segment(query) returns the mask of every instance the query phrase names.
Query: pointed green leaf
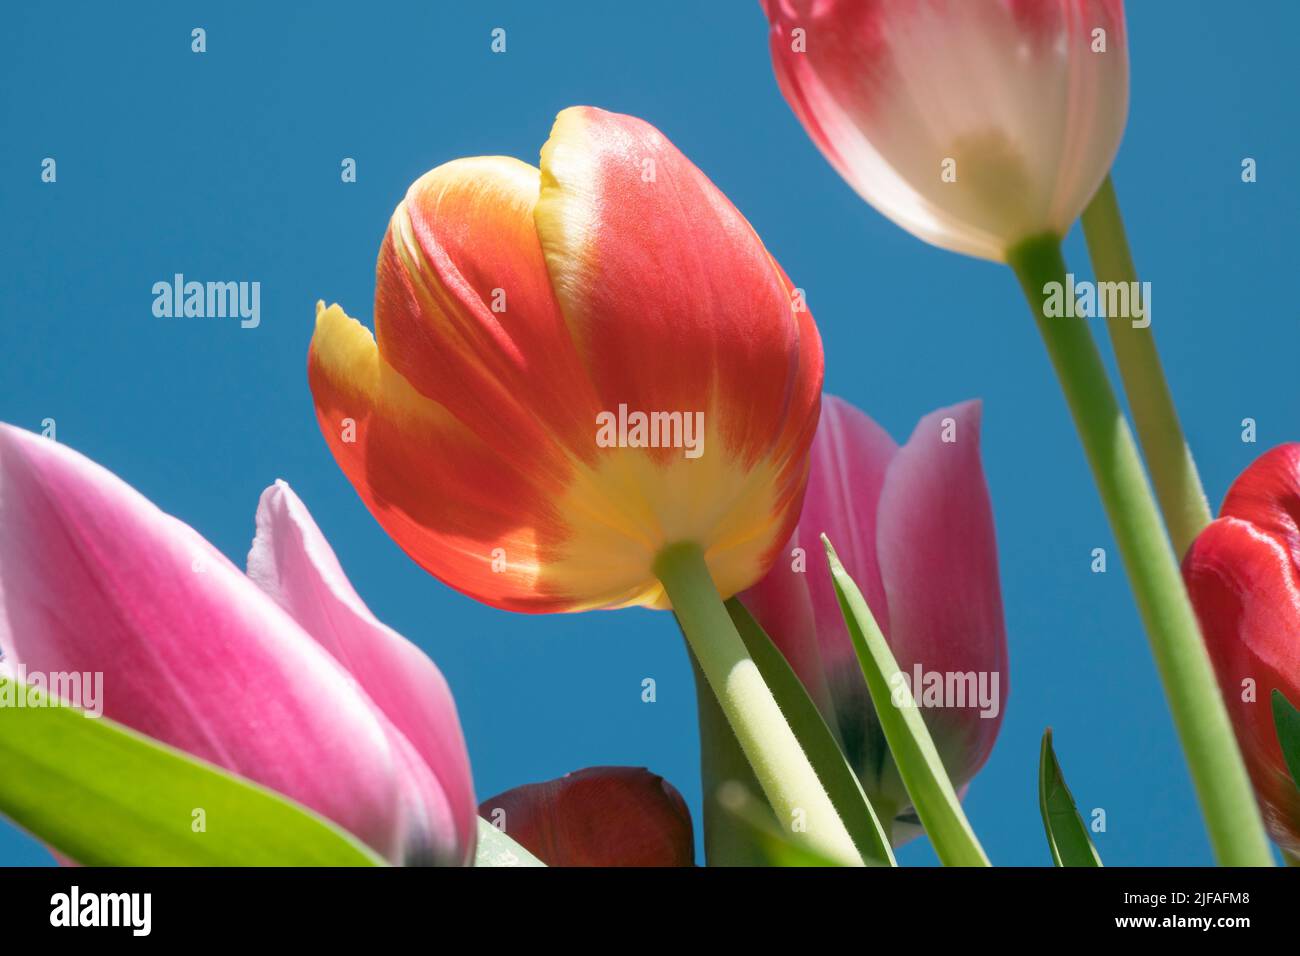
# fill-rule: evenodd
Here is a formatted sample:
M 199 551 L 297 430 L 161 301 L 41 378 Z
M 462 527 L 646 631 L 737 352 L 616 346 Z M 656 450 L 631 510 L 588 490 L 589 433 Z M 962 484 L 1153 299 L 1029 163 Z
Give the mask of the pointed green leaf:
M 1059 867 L 1102 867 L 1100 858 L 1089 836 L 1087 828 L 1079 814 L 1073 797 L 1065 781 L 1052 745 L 1052 732 L 1049 727 L 1043 735 L 1040 752 L 1039 783 L 1039 796 L 1040 808 L 1049 846 L 1054 863 Z
M 477 820 L 477 842 L 474 867 L 542 867 L 547 866 L 533 854 L 480 816 Z
M 344 830 L 281 795 L 101 717 L 92 718 L 26 686 L 0 676 L 0 786 L 0 813 L 62 853 L 85 865 L 136 866 L 202 865 L 207 866 L 384 866 L 384 861 Z
M 870 864 L 896 866 L 888 836 L 833 734 L 792 668 L 761 626 L 737 598 L 726 601 L 726 607 L 750 655 L 773 695 L 863 859 Z
M 1271 697 L 1274 720 L 1284 759 L 1294 781 L 1300 788 L 1300 713 L 1279 689 L 1273 689 Z
M 842 566 L 827 536 L 822 537 L 840 606 L 876 712 L 899 773 L 921 821 L 942 864 L 952 866 L 986 866 L 990 864 L 969 823 L 924 722 L 905 685 L 896 691 L 907 696 L 903 706 L 894 706 L 890 682 L 900 669 L 861 592 Z

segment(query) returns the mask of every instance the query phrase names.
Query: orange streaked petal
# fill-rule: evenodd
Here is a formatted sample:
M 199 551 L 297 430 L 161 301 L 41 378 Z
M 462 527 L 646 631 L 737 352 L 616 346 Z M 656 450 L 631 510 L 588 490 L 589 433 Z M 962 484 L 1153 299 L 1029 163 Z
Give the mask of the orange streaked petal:
M 373 515 L 396 542 L 426 570 L 470 596 L 496 606 L 529 611 L 567 609 L 568 596 L 538 590 L 538 570 L 550 548 L 568 533 L 540 487 L 506 457 L 458 423 L 443 407 L 420 394 L 380 356 L 370 331 L 338 307 L 320 304 L 307 368 L 320 426 L 333 454 Z
M 539 191 L 538 169 L 508 157 L 478 157 L 447 162 L 416 180 L 393 216 L 378 259 L 375 317 L 379 354 L 420 393 L 435 400 L 477 435 L 490 430 L 528 457 L 556 440 L 578 457 L 591 456 L 596 400 L 551 289 L 532 218 Z

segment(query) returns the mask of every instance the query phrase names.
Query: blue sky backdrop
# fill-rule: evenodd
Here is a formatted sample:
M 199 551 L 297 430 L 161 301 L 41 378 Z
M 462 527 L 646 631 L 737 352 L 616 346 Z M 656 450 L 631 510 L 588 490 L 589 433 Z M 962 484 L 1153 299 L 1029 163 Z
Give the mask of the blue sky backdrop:
M 861 203 L 810 143 L 776 89 L 758 2 L 372 3 L 7 4 L 0 18 L 0 302 L 0 419 L 33 429 L 52 416 L 60 440 L 101 462 L 243 564 L 259 492 L 278 477 L 288 480 L 312 510 L 359 592 L 379 617 L 421 645 L 445 671 L 458 700 L 480 797 L 594 764 L 646 765 L 676 784 L 698 815 L 699 797 L 693 680 L 671 616 L 647 611 L 528 617 L 480 606 L 426 575 L 383 534 L 334 463 L 318 431 L 304 371 L 316 299 L 336 300 L 368 320 L 377 249 L 393 207 L 420 173 L 456 156 L 506 153 L 534 163 L 557 110 L 579 103 L 635 114 L 658 126 L 734 200 L 807 296 L 825 341 L 828 390 L 859 404 L 902 441 L 926 411 L 972 396 L 985 400 L 983 453 L 996 515 L 1010 649 L 1010 698 L 998 746 L 969 791 L 967 812 L 996 864 L 1048 864 L 1034 788 L 1039 737 L 1048 724 L 1080 807 L 1106 809 L 1108 830 L 1095 838 L 1107 864 L 1204 864 L 1212 861 L 1190 784 L 1118 556 L 1043 348 L 1009 270 L 926 247 Z M 1232 478 L 1267 446 L 1300 437 L 1295 271 L 1298 5 L 1282 0 L 1238 4 L 1149 2 L 1129 4 L 1133 105 L 1115 176 L 1141 277 L 1153 283 L 1154 326 L 1184 422 L 1215 509 Z M 261 281 L 261 327 L 244 331 L 234 319 L 157 319 L 150 287 L 178 272 L 195 279 Z M 41 845 L 0 821 L 0 864 L 48 863 Z M 1066 247 L 1074 272 L 1091 275 L 1077 229 Z M 902 863 L 934 862 L 923 840 L 903 850 Z M 1093 547 L 1112 554 L 1108 574 L 1089 572 Z M 1258 160 L 1258 183 L 1241 183 L 1242 158 Z M 40 182 L 42 158 L 57 159 L 57 184 Z M 207 53 L 191 53 L 191 28 L 207 29 Z M 1258 445 L 1241 442 L 1244 417 L 1258 420 Z M 492 28 L 507 29 L 507 53 L 490 52 Z M 340 182 L 342 158 L 357 159 L 357 183 Z M 641 702 L 642 678 L 657 680 L 658 702 Z

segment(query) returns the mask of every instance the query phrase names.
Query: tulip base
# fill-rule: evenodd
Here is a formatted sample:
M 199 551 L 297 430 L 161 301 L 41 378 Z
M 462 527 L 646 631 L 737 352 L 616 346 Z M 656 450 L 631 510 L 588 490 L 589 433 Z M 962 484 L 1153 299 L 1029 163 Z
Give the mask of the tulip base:
M 653 567 L 668 596 L 698 665 L 780 824 L 789 831 L 791 839 L 828 858 L 850 865 L 863 865 L 860 854 L 735 627 L 712 580 L 702 550 L 695 543 L 679 543 L 663 549 Z
M 1123 559 L 1197 791 L 1216 858 L 1223 865 L 1272 866 L 1272 858 L 1250 783 L 1169 539 L 1165 531 L 1132 434 L 1117 401 L 1086 319 L 1048 316 L 1049 289 L 1066 287 L 1067 271 L 1057 236 L 1048 234 L 1025 241 L 1008 252 L 1007 260 L 1017 274 L 1067 401 Z

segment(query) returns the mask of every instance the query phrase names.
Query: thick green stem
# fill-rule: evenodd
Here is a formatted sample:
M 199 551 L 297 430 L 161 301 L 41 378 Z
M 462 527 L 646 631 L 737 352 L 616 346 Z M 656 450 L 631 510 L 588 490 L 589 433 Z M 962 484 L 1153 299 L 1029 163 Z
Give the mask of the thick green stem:
M 793 841 L 803 843 L 821 855 L 843 863 L 861 865 L 862 860 L 848 832 L 733 624 L 713 583 L 702 550 L 692 542 L 665 547 L 656 560 L 654 570 L 664 586 L 697 661 L 780 824 L 789 830 Z
M 690 657 L 695 678 L 700 737 L 703 826 L 703 842 L 708 866 L 765 866 L 768 858 L 755 840 L 752 828 L 744 826 L 719 802 L 719 792 L 726 783 L 737 782 L 756 794 L 761 788 L 692 651 Z
M 1046 302 L 1051 284 L 1066 285 L 1066 269 L 1057 236 L 1045 235 L 1024 242 L 1009 252 L 1008 261 L 1016 272 L 1037 323 L 1066 398 L 1124 562 L 1196 788 L 1216 857 L 1222 865 L 1272 865 L 1272 859 L 1250 783 L 1169 541 L 1162 524 L 1131 433 L 1119 407 L 1085 319 L 1047 316 Z
M 1137 434 L 1176 555 L 1181 557 L 1212 518 L 1199 476 L 1183 433 L 1172 397 L 1165 378 L 1150 324 L 1150 297 L 1146 297 L 1144 318 L 1136 322 L 1129 316 L 1107 316 L 1107 326 Z M 1082 224 L 1097 283 L 1120 283 L 1129 290 L 1138 289 L 1137 277 L 1112 181 L 1108 176 L 1082 215 Z M 1132 290 L 1127 301 L 1136 301 Z

